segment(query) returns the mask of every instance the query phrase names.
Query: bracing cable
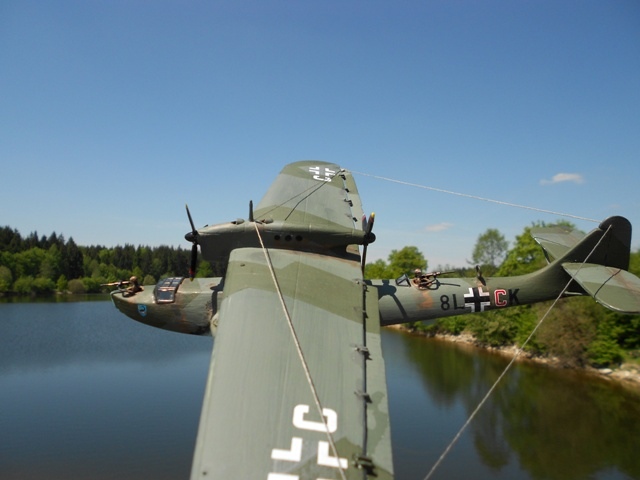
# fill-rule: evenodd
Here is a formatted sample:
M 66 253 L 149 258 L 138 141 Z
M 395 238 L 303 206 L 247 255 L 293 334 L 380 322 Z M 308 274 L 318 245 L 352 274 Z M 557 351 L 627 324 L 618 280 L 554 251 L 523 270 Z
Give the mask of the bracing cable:
M 600 221 L 589 218 L 535 207 L 513 203 L 462 193 L 428 186 L 404 181 L 389 178 L 385 177 L 351 170 L 352 173 L 390 182 L 399 184 L 428 190 L 482 201 L 529 210 L 570 218 L 598 223 Z
M 296 348 L 299 359 L 304 372 L 322 422 L 334 457 L 338 457 L 336 445 L 324 415 L 323 410 L 316 387 L 314 383 L 303 351 L 290 314 L 277 278 L 275 272 L 268 250 L 265 246 L 259 229 L 258 222 L 254 222 L 254 226 L 268 267 L 281 305 L 288 324 L 292 339 Z M 339 463 L 338 468 L 342 480 L 346 480 L 345 472 Z
M 424 480 L 429 480 L 457 442 L 468 426 L 495 390 L 529 342 L 552 310 L 563 296 L 573 281 L 573 277 L 571 277 L 554 301 L 545 312 L 524 342 L 521 347 L 519 347 L 511 360 L 490 388 L 474 410 L 435 463 L 427 475 Z M 611 227 L 610 225 L 593 248 L 580 265 L 574 276 L 576 276 L 609 232 Z

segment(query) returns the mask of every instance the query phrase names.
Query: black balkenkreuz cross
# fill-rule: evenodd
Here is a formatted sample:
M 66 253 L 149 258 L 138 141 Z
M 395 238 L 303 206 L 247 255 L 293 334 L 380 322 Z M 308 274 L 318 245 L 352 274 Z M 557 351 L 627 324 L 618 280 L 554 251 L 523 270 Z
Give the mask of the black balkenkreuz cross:
M 469 294 L 464 294 L 465 302 L 465 307 L 470 307 L 472 312 L 481 312 L 485 310 L 485 307 L 490 306 L 490 294 L 487 292 L 483 292 L 481 287 L 477 288 L 469 288 Z

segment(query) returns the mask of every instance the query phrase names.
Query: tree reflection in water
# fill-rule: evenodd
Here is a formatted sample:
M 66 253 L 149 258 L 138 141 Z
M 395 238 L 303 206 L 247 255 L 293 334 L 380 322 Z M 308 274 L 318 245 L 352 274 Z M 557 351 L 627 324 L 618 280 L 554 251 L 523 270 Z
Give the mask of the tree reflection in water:
M 122 480 L 188 478 L 211 350 L 211 339 L 182 335 L 150 328 L 122 317 L 109 302 L 0 304 L 0 479 L 86 479 L 115 478 Z M 640 456 L 636 452 L 640 435 L 640 397 L 613 385 L 579 374 L 522 363 L 514 366 L 436 472 L 433 479 L 467 478 L 482 479 L 607 479 L 640 478 Z M 423 479 L 509 361 L 471 347 L 424 339 L 384 328 L 382 338 L 387 377 L 396 480 Z
M 617 478 L 640 478 L 640 456 L 637 451 L 640 434 L 640 395 L 636 392 L 580 372 L 555 369 L 524 361 L 514 364 L 462 436 L 471 437 L 477 455 L 489 474 L 499 475 L 516 464 L 522 471 L 522 478 L 552 479 Z M 405 335 L 404 352 L 411 368 L 415 369 L 424 389 L 437 410 L 451 411 L 452 434 L 440 439 L 442 451 L 494 383 L 509 362 L 507 358 L 469 346 Z M 446 462 L 455 462 L 457 445 L 440 468 L 447 472 Z M 461 416 L 454 413 L 456 404 L 463 407 Z M 478 479 L 478 472 L 466 472 Z M 438 471 L 434 478 L 443 478 Z

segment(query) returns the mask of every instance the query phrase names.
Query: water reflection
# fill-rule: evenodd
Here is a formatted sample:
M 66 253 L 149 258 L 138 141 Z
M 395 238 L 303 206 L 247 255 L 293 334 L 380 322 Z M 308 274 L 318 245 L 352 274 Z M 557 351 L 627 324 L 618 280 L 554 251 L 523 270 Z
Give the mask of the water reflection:
M 0 304 L 0 479 L 58 478 L 97 479 L 188 478 L 211 347 L 211 339 L 174 334 L 139 325 L 119 315 L 110 302 Z
M 188 478 L 211 349 L 212 338 L 181 335 L 148 327 L 121 316 L 109 302 L 82 302 L 64 303 L 0 303 L 0 478 L 5 479 L 174 479 Z M 508 375 L 432 478 L 551 479 L 640 479 L 640 455 L 636 454 L 640 429 L 640 404 L 638 395 L 580 375 L 519 363 Z M 508 360 L 473 349 L 385 330 L 383 334 L 383 349 L 386 360 L 396 478 L 400 480 L 422 479 L 506 365 Z
M 557 479 L 611 478 L 640 478 L 640 457 L 636 454 L 640 433 L 640 397 L 603 381 L 575 373 L 551 369 L 525 363 L 516 364 L 484 406 L 462 439 L 433 478 L 450 478 L 464 475 L 476 478 L 524 478 Z M 406 460 L 414 465 L 424 463 L 424 475 L 506 366 L 507 359 L 468 347 L 415 337 L 397 339 L 398 334 L 390 334 L 384 346 L 389 360 L 389 350 L 406 358 L 405 368 L 411 365 L 428 399 L 427 407 L 433 414 L 422 417 L 426 428 L 437 415 L 436 424 L 444 418 L 451 422 L 451 427 L 441 425 L 435 436 L 429 439 L 429 444 L 439 452 L 433 457 L 427 452 L 428 461 L 421 462 L 414 458 Z M 417 401 L 413 406 L 414 411 L 421 408 Z M 396 471 L 403 467 L 397 463 Z M 402 451 L 395 458 L 403 457 Z
M 6 303 L 0 304 L 0 335 L 3 343 L 0 352 L 0 372 L 7 370 L 23 371 L 89 363 L 107 363 L 135 361 L 154 363 L 164 361 L 193 352 L 194 344 L 201 350 L 211 351 L 211 338 L 197 342 L 188 336 L 166 332 L 139 325 L 118 313 L 110 302 L 95 302 L 64 302 Z

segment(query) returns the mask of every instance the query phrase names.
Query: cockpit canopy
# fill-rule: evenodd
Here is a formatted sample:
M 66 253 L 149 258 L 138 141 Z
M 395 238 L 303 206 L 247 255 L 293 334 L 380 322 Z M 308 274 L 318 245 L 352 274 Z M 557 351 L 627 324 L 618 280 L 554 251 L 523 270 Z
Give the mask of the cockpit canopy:
M 175 302 L 175 296 L 176 292 L 183 281 L 185 277 L 171 277 L 160 280 L 154 290 L 154 294 L 157 304 L 164 304 L 171 303 Z

